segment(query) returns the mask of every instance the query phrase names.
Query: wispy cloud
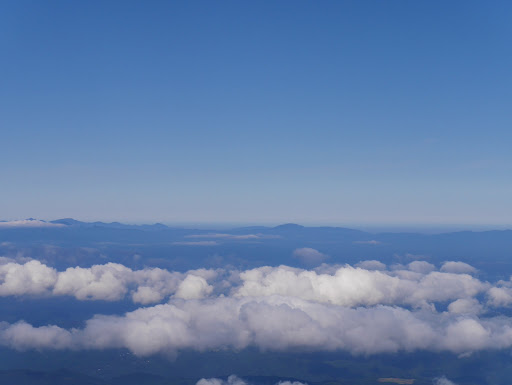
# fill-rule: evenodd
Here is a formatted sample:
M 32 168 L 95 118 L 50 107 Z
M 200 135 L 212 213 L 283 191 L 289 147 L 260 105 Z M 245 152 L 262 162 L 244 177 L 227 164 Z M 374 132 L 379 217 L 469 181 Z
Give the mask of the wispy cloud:
M 311 248 L 299 248 L 294 250 L 293 256 L 298 259 L 302 262 L 307 265 L 318 265 L 325 261 L 329 256 L 315 249 Z
M 65 227 L 65 225 L 63 224 L 52 223 L 40 220 L 32 219 L 25 220 L 5 221 L 0 221 L 0 228 L 27 228 L 48 227 Z
M 207 234 L 194 234 L 185 236 L 185 238 L 196 238 L 219 239 L 243 240 L 267 239 L 275 239 L 281 237 L 277 235 L 257 234 L 239 234 L 217 233 L 209 233 Z
M 215 241 L 176 241 L 178 242 L 173 242 L 174 245 L 187 246 L 215 246 L 219 245 L 219 243 Z
M 382 243 L 382 242 L 375 240 L 366 240 L 364 241 L 355 241 L 352 243 L 357 244 L 374 245 L 378 245 Z

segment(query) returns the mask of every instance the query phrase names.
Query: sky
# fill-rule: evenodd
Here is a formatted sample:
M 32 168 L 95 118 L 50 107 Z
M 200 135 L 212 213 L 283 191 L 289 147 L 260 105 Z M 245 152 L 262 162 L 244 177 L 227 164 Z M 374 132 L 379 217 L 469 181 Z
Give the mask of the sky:
M 83 220 L 117 220 L 127 222 L 214 222 L 336 224 L 467 224 L 505 225 L 512 224 L 512 154 L 511 150 L 512 54 L 511 2 L 504 1 L 278 1 L 150 1 L 47 1 L 5 0 L 0 2 L 0 146 L 1 219 L 74 217 Z

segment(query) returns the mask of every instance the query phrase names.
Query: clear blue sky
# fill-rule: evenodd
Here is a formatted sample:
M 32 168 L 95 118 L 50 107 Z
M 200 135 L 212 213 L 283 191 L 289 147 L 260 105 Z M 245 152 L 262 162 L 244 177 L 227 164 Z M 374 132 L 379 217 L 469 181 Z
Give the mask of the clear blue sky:
M 259 222 L 342 223 L 511 224 L 512 220 L 512 1 L 46 1 L 4 0 L 0 2 L 0 131 L 0 213 L 1 219 L 73 217 L 88 220 L 119 220 L 129 222 Z

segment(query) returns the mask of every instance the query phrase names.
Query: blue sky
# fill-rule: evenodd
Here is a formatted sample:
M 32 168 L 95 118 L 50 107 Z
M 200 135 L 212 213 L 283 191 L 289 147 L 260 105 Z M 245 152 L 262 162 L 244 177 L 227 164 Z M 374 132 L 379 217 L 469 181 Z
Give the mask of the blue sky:
M 129 222 L 218 222 L 358 224 L 511 224 L 512 212 L 512 115 L 512 35 L 510 2 L 456 1 L 186 1 L 13 1 L 0 2 L 0 69 L 1 191 L 0 211 L 2 219 L 73 217 L 86 220 L 119 220 Z

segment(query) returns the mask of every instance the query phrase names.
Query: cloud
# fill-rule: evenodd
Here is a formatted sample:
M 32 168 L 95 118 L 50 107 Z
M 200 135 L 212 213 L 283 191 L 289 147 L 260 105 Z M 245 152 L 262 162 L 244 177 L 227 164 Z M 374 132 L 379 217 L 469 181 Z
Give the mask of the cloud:
M 173 242 L 173 245 L 188 246 L 214 246 L 219 245 L 219 243 L 215 241 L 182 241 L 178 242 Z
M 509 287 L 493 287 L 488 290 L 487 294 L 488 300 L 488 305 L 496 307 L 503 307 L 512 304 L 512 289 Z
M 433 385 L 456 385 L 455 383 L 449 380 L 444 376 L 436 378 L 433 381 Z
M 460 274 L 474 274 L 478 271 L 474 267 L 466 263 L 462 262 L 459 262 L 449 261 L 447 262 L 446 262 L 442 265 L 440 270 L 443 272 L 453 273 Z
M 425 261 L 413 261 L 407 265 L 408 269 L 414 272 L 421 273 L 426 274 L 424 273 L 429 273 L 435 270 L 436 269 L 434 265 L 429 263 Z
M 209 233 L 207 234 L 194 234 L 185 236 L 185 238 L 216 238 L 223 239 L 242 240 L 265 239 L 271 239 L 282 238 L 278 235 L 260 234 L 242 234 L 236 235 L 238 234 L 216 233 Z
M 123 298 L 128 290 L 127 286 L 132 270 L 122 265 L 114 263 L 109 263 L 105 265 L 95 265 L 90 268 L 69 268 L 65 271 L 59 274 L 53 292 L 57 295 L 72 295 L 81 300 L 119 300 Z
M 240 378 L 235 375 L 230 375 L 226 381 L 218 378 L 211 378 L 207 379 L 203 378 L 198 381 L 195 385 L 247 385 L 246 381 Z M 308 385 L 297 381 L 292 382 L 290 381 L 282 381 L 275 384 L 276 385 Z
M 226 381 L 218 378 L 211 378 L 207 379 L 203 378 L 199 380 L 196 384 L 197 385 L 247 385 L 247 382 L 241 379 L 235 375 L 230 375 L 227 379 Z
M 196 299 L 203 298 L 209 295 L 213 291 L 213 287 L 207 283 L 206 279 L 202 277 L 194 275 L 188 275 L 179 285 L 174 297 L 178 298 L 187 299 Z
M 183 273 L 156 268 L 133 270 L 121 264 L 111 263 L 84 268 L 74 267 L 59 271 L 36 260 L 19 263 L 4 257 L 0 262 L 0 296 L 72 296 L 79 300 L 102 300 L 113 301 L 131 298 L 133 302 L 147 306 L 122 315 L 97 315 L 86 321 L 82 329 L 64 329 L 57 325 L 33 326 L 22 321 L 11 324 L 0 322 L 0 345 L 16 349 L 93 349 L 124 348 L 142 356 L 160 353 L 175 354 L 183 349 L 204 350 L 257 348 L 267 350 L 347 351 L 353 354 L 372 354 L 419 350 L 446 351 L 461 354 L 488 349 L 512 348 L 512 318 L 502 315 L 492 317 L 486 311 L 489 306 L 499 307 L 512 305 L 512 281 L 485 282 L 465 272 L 473 271 L 472 265 L 444 263 L 439 272 L 431 263 L 417 261 L 389 268 L 377 261 L 364 261 L 355 266 L 323 265 L 319 268 L 311 270 L 282 266 L 266 266 L 248 270 L 198 269 Z M 436 311 L 437 304 L 447 306 L 445 311 Z M 312 256 L 320 252 L 310 248 Z
M 372 306 L 380 304 L 421 307 L 425 306 L 430 303 L 454 300 L 462 298 L 470 298 L 488 289 L 488 284 L 466 274 L 443 273 L 434 271 L 427 274 L 407 270 L 389 271 L 372 271 L 347 265 L 338 269 L 333 273 L 319 273 L 315 271 L 292 268 L 287 266 L 271 267 L 263 267 L 245 271 L 240 273 L 242 284 L 235 288 L 235 296 L 242 297 L 256 297 L 277 295 L 301 298 L 305 300 L 352 307 L 359 306 Z
M 466 298 L 462 299 L 458 299 L 448 305 L 448 311 L 452 313 L 459 314 L 479 314 L 484 312 L 484 308 L 482 304 L 478 300 L 474 298 Z
M 315 249 L 311 248 L 299 248 L 294 250 L 293 256 L 298 259 L 303 263 L 311 266 L 320 264 L 328 258 L 328 256 L 322 253 Z
M 365 260 L 367 261 L 362 261 L 356 264 L 355 266 L 362 269 L 369 270 L 386 270 L 386 265 L 383 263 L 379 261 L 375 260 Z
M 307 385 L 307 383 L 303 383 L 298 381 L 281 381 L 276 384 L 277 385 Z
M 363 241 L 355 241 L 352 243 L 357 244 L 376 245 L 382 244 L 382 242 L 375 240 L 367 240 Z
M 313 271 L 284 266 L 272 267 L 267 266 L 243 271 L 234 271 L 199 269 L 184 273 L 155 268 L 133 270 L 121 264 L 113 263 L 92 266 L 88 268 L 72 267 L 60 272 L 35 260 L 20 264 L 5 258 L 0 265 L 0 296 L 22 295 L 57 296 L 72 296 L 79 300 L 94 300 L 115 301 L 130 297 L 133 302 L 145 305 L 160 302 L 173 295 L 177 298 L 188 299 L 202 298 L 217 293 L 232 294 L 236 297 L 257 297 L 278 295 L 299 298 L 305 300 L 350 307 L 363 306 L 374 306 L 379 304 L 418 307 L 432 306 L 438 302 L 451 302 L 451 312 L 466 312 L 472 309 L 479 315 L 485 308 L 466 301 L 481 293 L 486 293 L 488 306 L 507 306 L 512 303 L 512 282 L 500 281 L 494 286 L 469 275 L 434 271 L 434 266 L 426 262 L 416 261 L 406 266 L 398 265 L 387 271 L 385 265 L 377 261 L 366 261 L 359 263 L 356 267 L 323 265 Z M 298 249 L 297 253 L 312 260 L 324 255 L 313 249 Z
M 501 315 L 495 317 L 483 316 L 487 306 L 504 306 L 512 303 L 512 281 L 499 281 L 495 286 L 467 274 L 438 271 L 429 263 L 413 262 L 406 266 L 398 265 L 389 270 L 377 261 L 363 261 L 356 267 L 348 265 L 310 270 L 282 266 L 274 267 L 267 266 L 243 271 L 197 269 L 183 273 L 154 268 L 134 270 L 119 264 L 94 265 L 89 268 L 73 267 L 60 272 L 37 261 L 22 263 L 5 261 L 0 266 L 0 295 L 69 295 L 81 300 L 115 300 L 131 297 L 133 301 L 147 306 L 122 315 L 97 315 L 86 321 L 81 329 L 64 329 L 56 325 L 36 327 L 22 321 L 12 324 L 0 323 L 0 345 L 22 350 L 31 349 L 92 349 L 125 348 L 140 356 L 162 353 L 176 353 L 185 349 L 204 350 L 257 348 L 267 350 L 347 351 L 353 354 L 372 354 L 419 350 L 442 351 L 464 354 L 479 350 L 512 348 L 512 318 Z M 447 311 L 437 312 L 437 303 L 448 304 Z M 480 295 L 486 295 L 487 303 L 480 303 Z M 167 299 L 167 303 L 147 307 Z
M 66 330 L 54 325 L 38 327 L 36 328 L 24 322 L 20 322 L 10 325 L 4 322 L 0 322 L 0 343 L 5 346 L 18 350 L 39 349 L 68 349 L 73 348 L 74 344 L 72 332 Z
M 0 296 L 45 294 L 49 292 L 57 280 L 57 273 L 54 269 L 47 266 L 36 260 L 32 260 L 24 264 L 20 264 L 11 262 L 0 265 Z
M 414 311 L 394 306 L 383 306 L 348 308 L 287 297 L 240 298 L 220 297 L 192 300 L 174 299 L 169 303 L 138 309 L 121 316 L 96 316 L 86 321 L 84 328 L 66 330 L 54 325 L 35 327 L 23 322 L 10 325 L 5 323 L 0 324 L 0 344 L 17 349 L 92 349 L 125 348 L 137 355 L 144 356 L 160 353 L 174 353 L 189 349 L 200 351 L 224 349 L 240 350 L 249 347 L 256 347 L 263 350 L 284 351 L 292 350 L 325 351 L 343 350 L 358 355 L 416 351 L 414 350 L 446 351 L 458 354 L 487 349 L 512 348 L 512 320 L 504 317 L 485 318 L 425 310 Z
M 32 260 L 23 264 L 13 262 L 9 259 L 4 259 L 0 265 L 0 296 L 20 296 L 25 295 L 48 296 L 72 296 L 79 300 L 96 300 L 115 301 L 124 299 L 128 294 L 135 303 L 147 304 L 160 302 L 165 298 L 175 293 L 183 298 L 201 298 L 211 293 L 214 288 L 206 281 L 217 279 L 223 270 L 209 270 L 205 269 L 193 270 L 186 273 L 174 272 L 156 268 L 148 268 L 140 270 L 133 270 L 121 264 L 109 263 L 102 265 L 94 265 L 89 268 L 73 267 L 61 272 L 47 266 L 36 260 Z M 226 285 L 224 281 L 219 281 L 219 286 Z
M 53 228 L 58 227 L 65 227 L 65 225 L 63 224 L 52 223 L 34 219 L 29 219 L 25 220 L 5 221 L 0 221 L 0 228 L 26 228 L 49 227 Z

